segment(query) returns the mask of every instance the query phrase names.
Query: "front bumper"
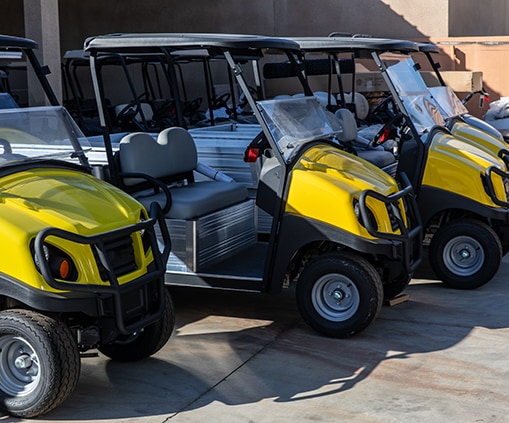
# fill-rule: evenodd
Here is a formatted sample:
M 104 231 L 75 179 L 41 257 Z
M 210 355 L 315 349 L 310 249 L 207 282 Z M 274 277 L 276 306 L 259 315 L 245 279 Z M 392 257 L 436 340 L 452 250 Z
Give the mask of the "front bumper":
M 161 209 L 155 202 L 150 209 L 150 218 L 145 221 L 112 231 L 91 236 L 83 236 L 56 228 L 47 228 L 41 231 L 37 236 L 34 243 L 34 249 L 39 261 L 40 270 L 47 284 L 55 289 L 75 293 L 90 293 L 96 302 L 96 314 L 101 317 L 112 317 L 119 332 L 124 335 L 130 334 L 158 320 L 164 311 L 165 298 L 164 291 L 164 275 L 171 246 L 170 238 Z M 106 284 L 100 285 L 93 283 L 74 283 L 55 279 L 52 274 L 49 263 L 44 254 L 43 246 L 45 241 L 48 237 L 57 238 L 83 245 L 88 245 L 95 252 L 96 266 L 105 269 L 107 276 Z M 154 260 L 148 267 L 146 273 L 121 285 L 112 262 L 112 256 L 105 247 L 108 242 L 123 237 L 130 237 L 133 232 L 144 231 L 149 242 Z M 155 224 L 159 225 L 164 244 L 163 251 L 159 250 L 155 229 Z M 81 312 L 79 308 L 74 312 Z

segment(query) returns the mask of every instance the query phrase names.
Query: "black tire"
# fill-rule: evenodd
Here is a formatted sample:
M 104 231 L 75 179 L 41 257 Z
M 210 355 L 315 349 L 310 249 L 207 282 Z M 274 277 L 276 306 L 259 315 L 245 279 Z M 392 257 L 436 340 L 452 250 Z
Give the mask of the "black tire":
M 58 406 L 67 399 L 76 387 L 80 372 L 80 359 L 77 343 L 68 327 L 61 321 L 30 310 L 14 310 L 0 311 L 0 407 L 13 415 L 25 418 L 32 418 L 46 413 Z
M 384 301 L 389 300 L 395 297 L 399 294 L 404 291 L 409 284 L 411 280 L 411 275 L 407 275 L 383 284 Z
M 305 322 L 315 330 L 327 336 L 339 338 L 349 337 L 364 330 L 377 316 L 382 306 L 383 298 L 383 290 L 382 283 L 378 274 L 371 264 L 363 258 L 347 253 L 336 253 L 317 257 L 312 260 L 303 271 L 297 283 L 296 294 L 298 307 Z M 338 295 L 334 300 L 333 295 Z
M 129 337 L 122 337 L 109 344 L 99 345 L 98 350 L 105 355 L 113 360 L 124 362 L 141 360 L 154 354 L 162 348 L 170 338 L 173 332 L 175 325 L 175 314 L 172 300 L 168 291 L 165 288 L 165 308 L 162 317 L 156 322 L 143 329 L 143 330 Z
M 449 223 L 439 229 L 432 239 L 429 249 L 429 258 L 432 268 L 445 285 L 458 289 L 475 289 L 489 282 L 497 272 L 502 259 L 502 249 L 500 241 L 493 229 L 483 222 L 472 220 L 457 220 Z

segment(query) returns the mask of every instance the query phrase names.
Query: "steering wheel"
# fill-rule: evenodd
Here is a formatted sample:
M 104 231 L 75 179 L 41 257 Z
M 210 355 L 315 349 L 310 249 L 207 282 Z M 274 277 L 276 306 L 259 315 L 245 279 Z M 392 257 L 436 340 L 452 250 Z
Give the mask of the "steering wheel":
M 2 155 L 8 154 L 12 154 L 12 148 L 10 144 L 6 139 L 2 138 L 0 138 L 0 145 L 2 146 L 3 150 Z
M 136 117 L 140 111 L 140 103 L 133 101 L 123 107 L 117 114 L 116 119 L 118 124 L 123 128 L 130 123 L 134 123 Z
M 184 116 L 190 116 L 194 114 L 200 107 L 202 103 L 202 97 L 197 97 L 185 105 L 183 112 Z
M 371 142 L 371 147 L 377 147 L 381 145 L 388 140 L 394 138 L 393 134 L 396 130 L 401 124 L 403 120 L 404 116 L 402 113 L 398 113 L 382 126 L 382 127 L 376 134 Z
M 230 93 L 224 93 L 219 97 L 215 98 L 212 103 L 212 109 L 218 109 L 223 107 L 228 109 L 227 101 L 229 100 L 231 96 Z
M 371 116 L 381 123 L 385 123 L 389 119 L 394 118 L 397 113 L 397 111 L 392 95 L 388 95 L 390 96 L 385 97 L 382 101 L 375 106 L 371 112 Z

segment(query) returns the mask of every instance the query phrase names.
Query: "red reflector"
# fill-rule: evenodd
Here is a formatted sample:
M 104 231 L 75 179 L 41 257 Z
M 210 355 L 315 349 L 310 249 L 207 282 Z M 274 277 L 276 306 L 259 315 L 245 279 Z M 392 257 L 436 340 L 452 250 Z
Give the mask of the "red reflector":
M 381 144 L 385 142 L 390 138 L 391 130 L 388 128 L 384 128 L 378 142 Z
M 249 163 L 255 163 L 259 156 L 259 149 L 255 147 L 249 147 L 245 156 L 245 161 Z
M 68 261 L 64 259 L 64 260 L 61 261 L 59 268 L 60 278 L 65 279 L 69 276 L 70 272 L 70 265 Z

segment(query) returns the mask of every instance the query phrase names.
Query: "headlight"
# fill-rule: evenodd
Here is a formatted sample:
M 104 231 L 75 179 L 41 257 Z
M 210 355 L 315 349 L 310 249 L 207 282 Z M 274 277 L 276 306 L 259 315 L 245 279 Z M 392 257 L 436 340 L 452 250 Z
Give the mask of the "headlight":
M 76 267 L 70 257 L 65 253 L 59 249 L 49 244 L 43 244 L 44 257 L 43 260 L 48 264 L 52 278 L 68 281 L 77 281 L 78 273 Z M 37 255 L 32 247 L 34 262 L 39 272 L 41 272 L 41 258 Z
M 359 202 L 356 198 L 353 203 L 354 212 L 360 224 L 366 228 L 368 228 L 368 224 L 369 226 L 369 230 L 376 231 L 378 230 L 378 224 L 375 217 L 374 213 L 367 207 L 365 207 L 368 220 L 368 222 L 365 222 L 361 212 L 361 207 Z
M 398 215 L 396 214 L 400 214 L 400 210 L 399 210 L 397 205 L 392 203 L 385 203 L 390 222 L 392 231 L 395 232 L 399 229 L 400 225 Z

